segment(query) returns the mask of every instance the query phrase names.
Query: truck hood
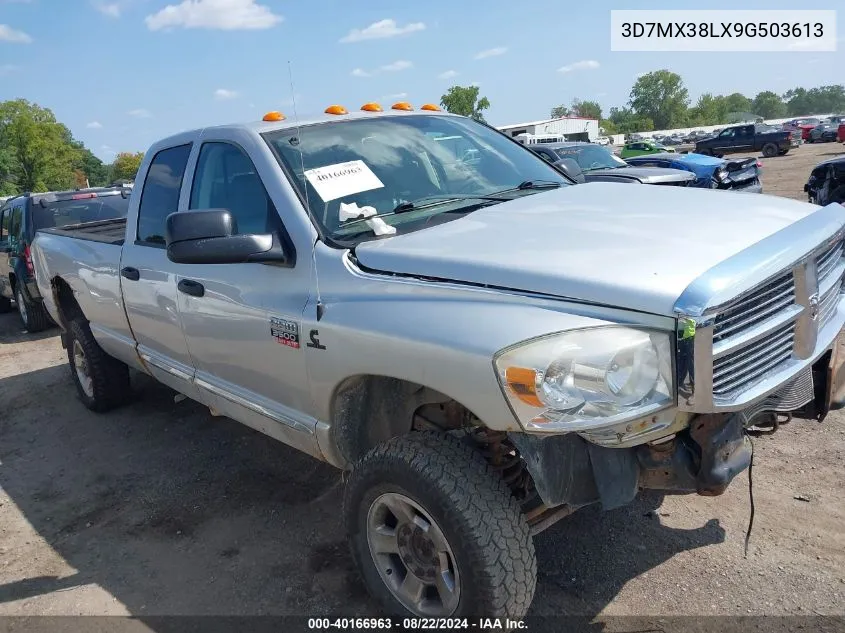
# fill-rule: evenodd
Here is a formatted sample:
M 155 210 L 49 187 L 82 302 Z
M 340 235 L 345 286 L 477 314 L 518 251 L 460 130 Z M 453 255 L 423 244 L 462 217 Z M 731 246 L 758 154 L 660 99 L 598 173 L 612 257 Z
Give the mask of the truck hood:
M 638 179 L 644 184 L 664 184 L 668 182 L 677 182 L 690 181 L 696 179 L 694 174 L 683 170 L 671 168 L 647 167 L 642 167 L 630 166 L 628 167 L 589 170 L 584 172 L 585 178 L 589 181 L 590 177 L 599 175 L 604 176 L 619 176 Z
M 478 210 L 463 217 L 411 233 L 365 242 L 355 248 L 356 257 L 363 266 L 372 270 L 514 289 L 670 316 L 677 299 L 690 283 L 715 265 L 819 209 L 816 205 L 771 196 L 689 188 L 624 186 L 612 183 L 586 183 L 534 194 Z

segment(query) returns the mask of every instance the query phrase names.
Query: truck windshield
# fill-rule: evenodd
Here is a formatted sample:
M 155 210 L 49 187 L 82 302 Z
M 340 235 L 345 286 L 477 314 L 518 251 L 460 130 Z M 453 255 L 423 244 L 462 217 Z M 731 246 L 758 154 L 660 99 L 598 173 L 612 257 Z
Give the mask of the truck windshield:
M 563 175 L 532 152 L 495 131 L 470 119 L 431 115 L 405 115 L 340 121 L 285 129 L 265 134 L 265 138 L 293 179 L 302 196 L 307 198 L 311 214 L 329 236 L 345 241 L 358 241 L 375 237 L 364 223 L 343 227 L 344 221 L 357 217 L 357 208 L 372 207 L 367 212 L 379 214 L 384 222 L 402 233 L 423 228 L 434 214 L 449 213 L 443 219 L 522 195 L 528 195 L 571 184 Z
M 601 146 L 589 144 L 581 146 L 574 146 L 559 148 L 555 150 L 556 154 L 561 158 L 571 158 L 575 160 L 583 171 L 624 167 L 628 166 L 626 162 L 617 157 L 609 150 Z
M 111 219 L 126 218 L 129 200 L 121 195 L 110 195 L 93 198 L 64 200 L 45 203 L 47 205 L 34 204 L 32 214 L 34 231 L 49 228 L 56 228 L 65 226 Z

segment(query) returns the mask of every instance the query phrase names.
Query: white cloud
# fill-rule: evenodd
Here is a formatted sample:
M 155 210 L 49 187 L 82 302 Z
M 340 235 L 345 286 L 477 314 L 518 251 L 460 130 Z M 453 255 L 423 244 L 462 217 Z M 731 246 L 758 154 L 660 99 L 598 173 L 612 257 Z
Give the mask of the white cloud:
M 32 43 L 32 38 L 25 32 L 16 30 L 5 24 L 0 24 L 0 41 L 4 41 L 12 43 Z
M 396 72 L 407 69 L 412 68 L 413 64 L 409 61 L 405 60 L 397 60 L 395 62 L 381 66 L 373 70 L 368 71 L 361 68 L 356 68 L 351 72 L 352 76 L 364 78 L 365 77 L 371 77 L 377 74 L 385 72 Z
M 439 79 L 449 79 L 457 76 L 458 72 L 454 70 L 448 70 L 442 73 L 441 73 L 436 77 Z
M 220 100 L 228 100 L 237 98 L 239 96 L 237 91 L 227 89 L 223 88 L 218 88 L 214 93 L 215 99 Z
M 384 101 L 400 99 L 406 98 L 409 94 L 405 92 L 401 92 L 399 93 L 392 94 L 381 96 L 380 100 Z
M 3 76 L 11 74 L 20 70 L 19 66 L 12 64 L 2 64 L 0 67 L 0 76 Z
M 255 0 L 184 0 L 179 4 L 166 6 L 157 13 L 149 15 L 145 19 L 148 28 L 153 31 L 178 27 L 189 29 L 193 28 L 227 30 L 251 30 L 271 28 L 283 20 L 283 16 L 274 14 L 270 8 L 264 5 L 257 4 Z
M 101 14 L 114 18 L 119 18 L 121 14 L 121 7 L 119 3 L 115 2 L 110 3 L 102 2 L 93 2 L 94 6 Z
M 345 36 L 339 40 L 342 43 L 347 43 L 358 42 L 366 40 L 390 38 L 426 29 L 425 24 L 421 22 L 411 23 L 401 27 L 397 25 L 396 21 L 392 19 L 385 19 L 373 23 L 362 29 L 353 29 Z
M 599 62 L 595 60 L 582 60 L 563 66 L 558 69 L 558 72 L 563 73 L 567 73 L 580 70 L 590 70 L 599 68 L 600 66 Z
M 138 118 L 150 118 L 152 115 L 148 110 L 141 108 L 135 109 L 126 112 L 131 116 Z
M 475 55 L 473 59 L 479 60 L 491 57 L 502 55 L 508 51 L 508 47 L 496 47 L 479 52 Z
M 102 124 L 97 121 L 90 121 L 86 126 L 87 128 L 92 129 L 100 129 L 103 127 Z
M 410 62 L 405 60 L 398 60 L 398 61 L 379 67 L 379 70 L 385 72 L 394 72 L 404 70 L 412 67 L 414 65 Z

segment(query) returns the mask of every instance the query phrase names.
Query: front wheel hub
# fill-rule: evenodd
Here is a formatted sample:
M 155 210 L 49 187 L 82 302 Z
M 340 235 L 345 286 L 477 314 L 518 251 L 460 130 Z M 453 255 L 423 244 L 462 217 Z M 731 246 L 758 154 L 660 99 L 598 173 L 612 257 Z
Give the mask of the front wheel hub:
M 431 616 L 449 616 L 456 610 L 460 597 L 460 578 L 453 552 L 442 530 L 421 505 L 404 495 L 397 493 L 385 493 L 378 497 L 370 506 L 367 517 L 367 538 L 369 549 L 382 580 L 397 600 L 413 613 Z

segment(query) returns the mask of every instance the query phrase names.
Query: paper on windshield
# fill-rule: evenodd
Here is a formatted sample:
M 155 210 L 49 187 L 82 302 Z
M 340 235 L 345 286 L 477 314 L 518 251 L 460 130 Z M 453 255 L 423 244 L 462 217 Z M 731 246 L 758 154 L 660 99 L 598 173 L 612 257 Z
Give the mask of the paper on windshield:
M 359 207 L 355 202 L 347 204 L 341 202 L 338 215 L 341 222 L 361 218 L 370 218 L 365 222 L 373 231 L 377 235 L 396 234 L 396 228 L 385 223 L 383 219 L 378 217 L 371 217 L 376 215 L 377 211 L 374 207 L 370 206 Z
M 355 160 L 326 166 L 304 171 L 304 175 L 314 188 L 322 199 L 326 202 L 350 195 L 384 187 L 384 185 L 363 160 Z

